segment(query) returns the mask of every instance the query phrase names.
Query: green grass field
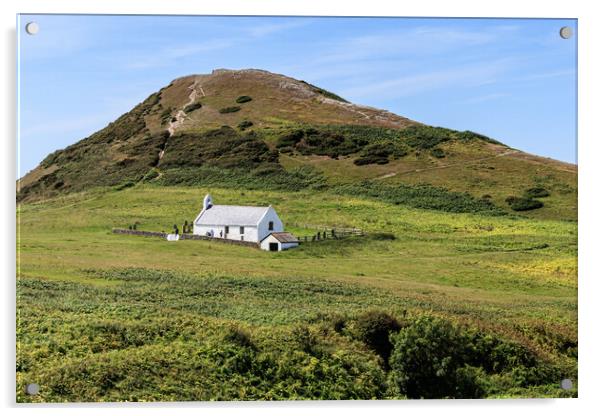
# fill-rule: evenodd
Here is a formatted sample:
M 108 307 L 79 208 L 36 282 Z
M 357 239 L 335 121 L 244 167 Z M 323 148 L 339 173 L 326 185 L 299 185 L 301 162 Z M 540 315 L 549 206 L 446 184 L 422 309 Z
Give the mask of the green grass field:
M 98 189 L 19 206 L 18 211 L 18 275 L 17 358 L 18 401 L 108 401 L 403 398 L 407 396 L 395 388 L 394 371 L 357 335 L 364 312 L 372 310 L 384 311 L 409 327 L 421 315 L 435 316 L 465 331 L 476 331 L 525 348 L 538 364 L 529 366 L 516 362 L 499 370 L 478 369 L 481 397 L 541 397 L 576 396 L 576 389 L 566 392 L 558 388 L 561 378 L 577 379 L 577 222 L 513 216 L 493 216 L 449 213 L 417 209 L 376 200 L 309 190 L 298 192 L 255 191 L 212 188 L 139 185 L 121 191 Z M 289 252 L 275 253 L 205 241 L 181 241 L 173 244 L 160 239 L 112 234 L 112 227 L 124 228 L 136 222 L 141 230 L 166 231 L 196 217 L 204 195 L 210 191 L 216 204 L 273 205 L 285 224 L 307 224 L 363 228 L 367 237 L 309 243 Z M 39 383 L 42 389 L 37 397 L 23 394 L 26 383 Z M 395 240 L 378 239 L 376 232 L 393 233 Z M 307 234 L 313 230 L 288 227 L 297 234 Z

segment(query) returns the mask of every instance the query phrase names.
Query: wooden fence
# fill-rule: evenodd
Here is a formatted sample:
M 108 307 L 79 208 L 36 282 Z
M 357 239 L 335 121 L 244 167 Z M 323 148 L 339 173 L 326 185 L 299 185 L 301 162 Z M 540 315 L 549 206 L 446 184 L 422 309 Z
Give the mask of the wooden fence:
M 332 227 L 321 225 L 294 223 L 290 225 L 296 228 L 312 229 L 316 232 L 310 235 L 297 236 L 298 240 L 303 243 L 306 242 L 322 241 L 330 239 L 342 239 L 355 236 L 364 236 L 365 234 L 363 230 L 358 228 L 342 227 Z

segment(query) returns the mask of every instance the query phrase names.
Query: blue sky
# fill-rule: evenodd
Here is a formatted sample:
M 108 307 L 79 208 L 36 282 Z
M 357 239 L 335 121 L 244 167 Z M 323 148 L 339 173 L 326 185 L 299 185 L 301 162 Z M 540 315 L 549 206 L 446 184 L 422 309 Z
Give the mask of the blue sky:
M 19 20 L 20 132 L 18 175 L 22 175 L 36 166 L 47 154 L 92 134 L 177 77 L 197 73 L 207 73 L 216 68 L 260 68 L 302 79 L 332 91 L 355 103 L 379 107 L 427 124 L 480 132 L 521 150 L 569 162 L 576 163 L 576 36 L 564 41 L 558 33 L 561 26 L 570 26 L 576 31 L 576 20 L 351 18 L 136 16 L 97 16 L 21 15 Z M 40 29 L 36 36 L 27 35 L 23 29 L 28 21 L 38 22 Z

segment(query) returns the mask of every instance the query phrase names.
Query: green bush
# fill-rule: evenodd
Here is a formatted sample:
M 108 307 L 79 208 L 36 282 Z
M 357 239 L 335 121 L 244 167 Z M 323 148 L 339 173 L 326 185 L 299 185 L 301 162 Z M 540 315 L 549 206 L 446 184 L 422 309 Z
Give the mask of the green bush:
M 285 154 L 289 154 L 294 153 L 294 148 L 290 146 L 287 146 L 279 148 L 279 152 Z
M 530 188 L 525 191 L 524 196 L 530 198 L 539 198 L 548 197 L 551 193 L 546 189 L 542 187 L 532 187 L 534 188 Z
M 369 238 L 370 238 L 377 241 L 392 241 L 396 239 L 395 235 L 393 233 L 385 232 L 377 232 L 369 234 Z
M 436 158 L 443 158 L 445 157 L 445 153 L 442 149 L 438 148 L 432 148 L 430 152 L 431 155 Z
M 236 99 L 236 103 L 238 103 L 240 104 L 252 101 L 252 99 L 250 96 L 242 95 L 244 96 L 240 96 Z
M 558 367 L 540 359 L 526 347 L 516 342 L 503 339 L 495 335 L 457 325 L 443 319 L 430 316 L 421 316 L 392 337 L 394 348 L 390 358 L 391 373 L 390 378 L 393 388 L 400 394 L 412 398 L 477 398 L 507 390 L 509 385 L 522 388 L 530 388 L 557 383 L 562 377 L 562 372 Z
M 381 142 L 370 144 L 365 146 L 360 154 L 360 157 L 353 162 L 357 165 L 378 164 L 388 164 L 391 156 L 396 158 L 404 156 L 408 152 L 396 146 L 391 142 Z
M 427 126 L 411 126 L 401 130 L 402 136 L 406 139 L 406 143 L 412 147 L 418 149 L 431 149 L 443 142 L 450 141 L 453 137 L 455 132 L 452 130 L 444 128 Z
M 316 86 L 305 81 L 300 81 L 310 87 L 310 89 L 314 92 L 322 95 L 328 98 L 343 102 L 348 103 L 348 101 L 341 97 L 329 91 Z
M 294 130 L 283 135 L 279 137 L 276 143 L 277 148 L 289 147 L 293 147 L 303 139 L 304 135 L 304 131 L 299 129 L 300 130 Z
M 458 139 L 465 141 L 472 141 L 479 140 L 491 143 L 498 144 L 502 145 L 503 144 L 496 140 L 481 134 L 470 131 L 466 130 L 468 131 L 457 132 L 457 135 Z
M 522 345 L 515 342 L 506 341 L 492 335 L 479 331 L 466 331 L 467 362 L 476 367 L 481 367 L 487 374 L 496 374 L 505 372 L 517 367 L 525 367 L 529 368 L 538 366 L 536 358 L 531 351 Z
M 188 114 L 189 113 L 197 109 L 202 108 L 202 104 L 200 102 L 196 102 L 186 106 L 183 111 Z
M 144 176 L 142 180 L 144 182 L 150 181 L 158 177 L 159 175 L 159 173 L 157 169 L 155 168 L 151 168 Z
M 245 130 L 250 127 L 253 126 L 253 122 L 246 120 L 244 120 L 240 122 L 237 127 L 241 130 Z
M 225 340 L 239 346 L 247 348 L 255 349 L 255 346 L 251 340 L 251 336 L 249 332 L 237 326 L 228 328 L 224 337 Z
M 162 159 L 161 166 L 166 169 L 180 167 L 215 166 L 223 168 L 242 169 L 253 169 L 260 166 L 273 165 L 278 167 L 278 152 L 269 148 L 264 141 L 259 139 L 252 131 L 242 134 L 228 126 L 203 132 L 185 132 L 176 134 L 170 142 L 169 150 Z
M 319 353 L 318 343 L 318 339 L 316 334 L 307 326 L 301 325 L 302 326 L 297 326 L 292 330 L 291 334 L 293 342 L 296 343 L 299 349 L 308 354 L 315 355 Z
M 508 196 L 505 200 L 512 210 L 517 211 L 526 211 L 538 209 L 544 206 L 543 202 L 527 197 Z
M 357 318 L 354 327 L 355 336 L 378 354 L 383 360 L 384 365 L 387 366 L 393 345 L 390 340 L 391 334 L 396 333 L 401 329 L 401 325 L 393 316 L 381 311 L 368 311 Z
M 375 163 L 385 164 L 392 158 L 398 158 L 406 155 L 407 151 L 404 145 L 398 140 L 394 130 L 388 129 L 363 126 L 321 126 L 315 127 L 296 128 L 284 131 L 276 141 L 276 148 L 283 148 L 290 147 L 305 155 L 324 155 L 334 158 L 345 156 L 362 151 L 356 165 Z
M 423 398 L 427 399 L 448 398 L 476 398 L 483 397 L 485 391 L 479 385 L 477 372 L 467 367 L 466 350 L 466 340 L 458 328 L 443 320 L 431 317 L 422 316 L 398 333 L 392 336 L 394 347 L 390 357 L 391 379 L 394 387 L 398 393 L 413 399 Z
M 129 181 L 125 181 L 114 187 L 114 189 L 118 191 L 123 190 L 127 188 L 135 186 L 135 182 L 131 181 L 127 180 Z
M 219 113 L 224 114 L 228 113 L 232 113 L 240 111 L 241 107 L 237 106 L 229 106 L 231 107 L 226 107 L 219 109 Z

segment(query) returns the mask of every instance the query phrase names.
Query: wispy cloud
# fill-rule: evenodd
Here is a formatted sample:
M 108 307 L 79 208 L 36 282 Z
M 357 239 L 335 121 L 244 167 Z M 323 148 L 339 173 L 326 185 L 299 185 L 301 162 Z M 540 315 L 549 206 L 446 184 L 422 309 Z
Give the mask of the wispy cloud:
M 199 42 L 170 45 L 157 48 L 156 50 L 148 51 L 144 54 L 126 63 L 126 69 L 147 69 L 151 68 L 171 65 L 176 61 L 181 59 L 196 56 L 205 53 L 215 52 L 228 49 L 255 40 L 286 31 L 309 25 L 313 22 L 308 19 L 297 19 L 293 20 L 268 24 L 258 24 L 244 28 L 236 34 L 230 37 L 220 38 L 215 38 Z
M 459 48 L 466 48 L 490 43 L 498 39 L 499 33 L 495 31 L 479 31 L 448 27 L 418 27 L 406 30 L 387 31 L 370 35 L 358 36 L 343 40 L 332 46 L 330 53 L 325 53 L 322 62 L 341 62 L 365 59 L 377 56 L 395 54 L 429 55 L 450 52 Z
M 527 75 L 517 78 L 516 81 L 529 81 L 546 79 L 560 77 L 568 76 L 572 76 L 576 75 L 575 69 L 567 69 L 563 70 L 553 71 Z
M 290 20 L 282 22 L 267 24 L 261 24 L 248 28 L 246 31 L 248 35 L 255 38 L 259 38 L 278 33 L 307 26 L 313 23 L 313 19 L 302 18 L 304 19 L 298 19 Z
M 511 60 L 504 59 L 497 61 L 473 64 L 465 66 L 442 69 L 442 70 L 410 74 L 395 78 L 368 83 L 349 88 L 343 91 L 344 96 L 355 98 L 377 97 L 384 98 L 390 98 L 414 95 L 431 90 L 452 87 L 474 87 L 495 82 L 500 74 L 511 67 Z
M 512 96 L 507 93 L 489 93 L 491 94 L 486 94 L 478 96 L 473 97 L 459 101 L 459 103 L 464 104 L 476 104 L 506 98 Z
M 129 62 L 124 66 L 128 69 L 145 69 L 163 66 L 173 65 L 174 61 L 188 57 L 210 52 L 218 51 L 232 47 L 236 43 L 236 39 L 214 39 L 193 44 L 173 45 L 160 48 L 154 51 L 152 55 L 147 54 L 140 56 Z

